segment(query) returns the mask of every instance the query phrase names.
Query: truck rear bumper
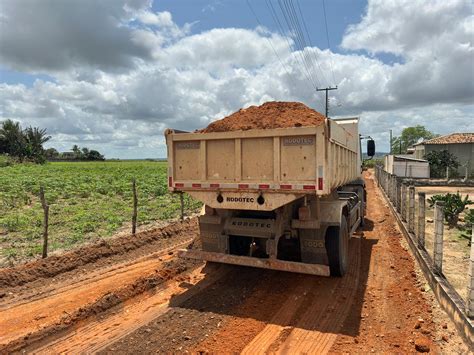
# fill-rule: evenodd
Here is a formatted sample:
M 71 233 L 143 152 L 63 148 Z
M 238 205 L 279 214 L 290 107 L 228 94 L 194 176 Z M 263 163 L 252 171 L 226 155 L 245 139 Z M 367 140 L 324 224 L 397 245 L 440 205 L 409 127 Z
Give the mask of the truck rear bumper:
M 230 264 L 254 267 L 268 269 L 306 274 L 324 276 L 330 276 L 330 270 L 328 265 L 303 263 L 279 260 L 263 259 L 252 257 L 232 255 L 213 252 L 209 252 L 198 250 L 182 249 L 178 251 L 178 255 L 185 258 Z

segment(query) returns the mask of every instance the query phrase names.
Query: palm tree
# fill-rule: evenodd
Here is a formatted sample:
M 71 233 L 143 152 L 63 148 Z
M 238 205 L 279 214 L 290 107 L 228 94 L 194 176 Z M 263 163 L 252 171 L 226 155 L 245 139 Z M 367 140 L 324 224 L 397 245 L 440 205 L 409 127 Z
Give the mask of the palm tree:
M 72 150 L 76 159 L 77 159 L 81 158 L 82 154 L 81 150 L 78 145 L 73 145 Z
M 45 157 L 44 156 L 44 151 L 43 144 L 47 142 L 51 137 L 46 135 L 46 129 L 40 129 L 36 127 L 31 127 L 31 126 L 24 130 L 24 135 L 26 142 L 26 156 L 31 159 L 35 161 L 40 163 L 44 161 Z
M 3 121 L 0 127 L 0 153 L 6 153 L 12 156 L 17 156 L 21 161 L 25 155 L 25 145 L 26 143 L 24 134 L 19 123 L 9 119 L 4 121 Z

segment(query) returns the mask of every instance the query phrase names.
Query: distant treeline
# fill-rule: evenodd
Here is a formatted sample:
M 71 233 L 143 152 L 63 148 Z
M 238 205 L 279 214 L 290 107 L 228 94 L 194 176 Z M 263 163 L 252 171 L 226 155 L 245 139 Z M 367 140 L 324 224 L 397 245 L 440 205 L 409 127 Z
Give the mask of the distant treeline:
M 75 144 L 70 151 L 66 152 L 59 152 L 54 148 L 50 148 L 45 150 L 45 156 L 47 160 L 52 161 L 101 161 L 105 160 L 104 156 L 96 150 L 91 150 L 85 147 L 81 148 Z
M 19 123 L 11 120 L 0 121 L 0 155 L 5 155 L 19 162 L 27 161 L 37 163 L 44 163 L 48 160 L 66 160 L 70 161 L 75 160 L 83 161 L 96 160 L 105 160 L 104 156 L 97 151 L 86 148 L 80 148 L 76 145 L 74 145 L 71 152 L 59 152 L 54 148 L 44 149 L 43 144 L 50 140 L 52 136 L 48 136 L 46 130 L 31 126 L 23 129 Z

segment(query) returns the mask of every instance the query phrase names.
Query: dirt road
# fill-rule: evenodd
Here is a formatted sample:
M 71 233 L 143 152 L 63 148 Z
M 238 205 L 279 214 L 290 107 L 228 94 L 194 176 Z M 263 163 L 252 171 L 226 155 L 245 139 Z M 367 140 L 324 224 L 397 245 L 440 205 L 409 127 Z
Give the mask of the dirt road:
M 174 251 L 178 248 L 188 245 L 197 232 L 195 220 L 136 236 L 148 240 L 146 244 L 129 238 L 106 246 L 89 246 L 88 255 L 96 253 L 100 257 L 79 261 L 69 254 L 54 260 L 55 267 L 38 262 L 11 270 L 0 270 L 0 352 L 24 350 L 39 353 L 77 353 L 81 352 L 126 353 L 148 352 L 277 353 L 413 352 L 417 351 L 446 352 L 469 352 L 446 315 L 437 307 L 432 295 L 418 272 L 393 219 L 375 187 L 371 176 L 366 176 L 369 206 L 366 227 L 350 240 L 350 271 L 344 278 L 327 278 L 223 265 L 197 263 L 176 259 Z M 58 267 L 71 259 L 74 267 Z M 51 272 L 41 272 L 46 267 Z

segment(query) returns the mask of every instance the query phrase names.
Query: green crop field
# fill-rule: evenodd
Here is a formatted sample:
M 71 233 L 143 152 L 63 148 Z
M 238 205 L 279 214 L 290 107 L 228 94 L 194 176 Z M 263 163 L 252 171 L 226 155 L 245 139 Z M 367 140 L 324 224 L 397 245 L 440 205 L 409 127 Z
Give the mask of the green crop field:
M 123 226 L 130 223 L 133 209 L 131 181 L 134 177 L 137 183 L 138 197 L 138 225 L 148 224 L 154 221 L 171 219 L 180 215 L 179 195 L 167 192 L 167 184 L 166 163 L 149 161 L 130 161 L 126 162 L 59 162 L 42 165 L 19 164 L 0 168 L 0 264 L 10 263 L 41 254 L 43 210 L 38 196 L 41 184 L 44 188 L 47 202 L 50 206 L 49 229 L 49 251 L 69 249 L 84 242 L 111 236 Z M 199 208 L 199 203 L 185 196 L 185 205 L 187 213 L 195 211 Z

